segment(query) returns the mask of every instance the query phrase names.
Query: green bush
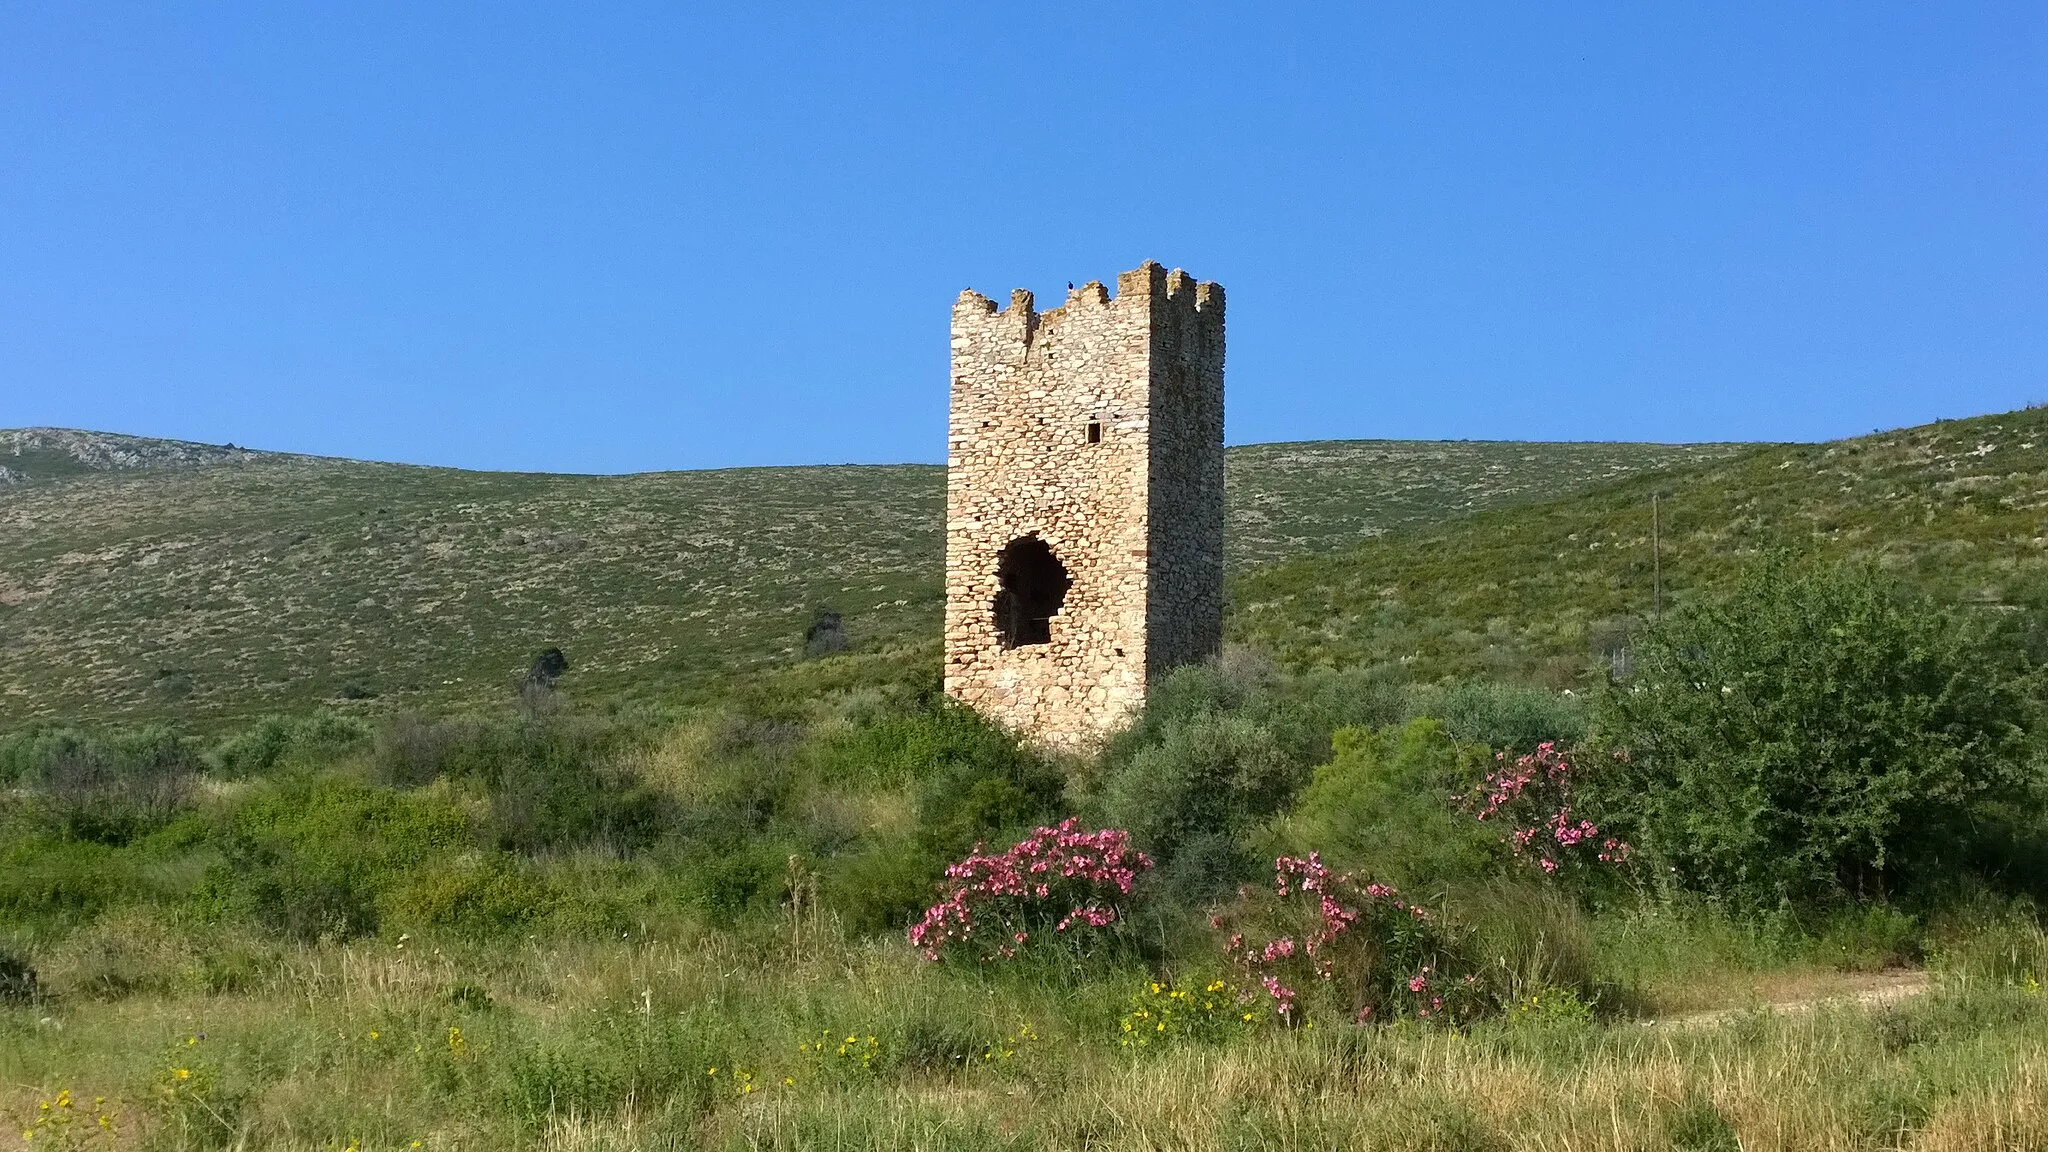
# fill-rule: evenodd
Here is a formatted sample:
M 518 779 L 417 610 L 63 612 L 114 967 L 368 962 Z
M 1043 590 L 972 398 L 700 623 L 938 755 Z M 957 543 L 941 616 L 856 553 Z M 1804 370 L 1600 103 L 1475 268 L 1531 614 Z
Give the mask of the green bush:
M 1728 596 L 1673 615 L 1638 644 L 1636 675 L 1601 695 L 1599 734 L 1616 758 L 1586 781 L 1601 823 L 1629 834 L 1688 887 L 1754 907 L 1897 895 L 1952 880 L 1966 868 L 1996 801 L 2039 821 L 2028 732 L 2037 677 L 1978 620 L 1909 593 L 1874 569 L 1847 565 L 1800 569 L 1780 556 L 1747 572 Z
M 891 788 L 927 779 L 963 765 L 980 765 L 1004 774 L 1017 755 L 1016 741 L 967 708 L 945 703 L 903 713 L 887 714 L 826 740 L 809 753 L 809 766 L 819 782 L 830 785 Z
M 0 780 L 27 790 L 33 798 L 32 809 L 50 827 L 68 838 L 120 846 L 164 826 L 189 805 L 202 762 L 192 741 L 162 727 L 90 733 L 68 728 L 34 728 L 0 741 Z
M 210 915 L 250 919 L 280 933 L 300 939 L 356 936 L 376 932 L 381 922 L 379 902 L 413 878 L 415 872 L 475 848 L 475 837 L 465 812 L 446 798 L 374 787 L 342 776 L 290 778 L 255 791 L 227 814 L 216 836 L 222 859 L 208 874 L 196 898 Z
M 1214 716 L 1234 716 L 1266 728 L 1285 757 L 1302 768 L 1303 780 L 1308 767 L 1329 759 L 1331 735 L 1341 727 L 1383 725 L 1400 721 L 1408 712 L 1404 685 L 1384 668 L 1316 669 L 1295 675 L 1278 671 L 1258 653 L 1231 646 L 1220 660 L 1175 669 L 1150 690 L 1144 710 L 1132 725 L 1112 738 L 1101 760 L 1106 769 L 1126 764 L 1143 749 L 1164 743 L 1174 729 Z
M 598 845 L 623 854 L 637 851 L 660 837 L 670 821 L 661 797 L 619 770 L 604 770 L 578 748 L 543 738 L 519 744 L 517 753 L 502 761 L 490 778 L 491 824 L 501 848 L 529 853 L 559 847 Z
M 789 851 L 774 842 L 737 833 L 726 838 L 699 840 L 680 862 L 678 881 L 686 900 L 715 925 L 730 928 L 749 915 L 773 910 L 783 897 Z
M 1923 954 L 1923 930 L 1916 917 L 1886 904 L 1870 903 L 1836 909 L 1809 930 L 1815 935 L 1815 951 L 1841 971 L 1873 972 L 1919 963 Z
M 991 841 L 1057 816 L 1063 805 L 1065 778 L 1050 764 L 971 711 L 953 704 L 939 707 L 928 744 L 924 745 L 918 806 L 919 842 L 927 857 L 951 860 L 968 852 L 976 842 Z
M 1584 700 L 1532 686 L 1481 681 L 1463 681 L 1444 685 L 1417 686 L 1410 691 L 1409 707 L 1413 714 L 1441 719 L 1446 731 L 1459 740 L 1483 744 L 1491 748 L 1528 753 L 1545 741 L 1567 746 L 1582 742 L 1588 730 Z
M 1102 803 L 1106 824 L 1128 828 L 1140 848 L 1153 856 L 1160 869 L 1160 881 L 1181 899 L 1196 901 L 1225 892 L 1245 876 L 1250 857 L 1236 847 L 1240 836 L 1280 810 L 1310 773 L 1266 726 L 1248 716 L 1210 713 L 1166 725 L 1160 741 L 1140 748 L 1105 778 Z
M 1291 675 L 1277 671 L 1258 654 L 1231 647 L 1219 661 L 1177 669 L 1159 682 L 1133 726 L 1113 738 L 1099 761 L 1092 802 L 1100 823 L 1129 828 L 1160 866 L 1147 884 L 1171 904 L 1189 908 L 1224 894 L 1260 870 L 1248 837 L 1258 825 L 1284 809 L 1318 764 L 1331 759 L 1333 732 L 1348 726 L 1396 723 L 1404 712 L 1403 686 L 1383 669 L 1317 670 Z
M 134 849 L 51 837 L 29 837 L 0 846 L 0 918 L 15 923 L 38 920 L 77 925 L 89 922 L 103 910 L 160 895 L 146 879 L 148 860 Z
M 522 873 L 516 861 L 501 854 L 482 856 L 466 854 L 399 873 L 377 899 L 378 920 L 386 931 L 397 929 L 447 928 L 487 936 L 520 929 L 548 917 L 557 900 L 548 888 Z
M 325 711 L 306 717 L 269 715 L 216 746 L 209 758 L 221 775 L 233 778 L 269 773 L 290 760 L 313 764 L 327 762 L 372 742 L 372 729 L 364 721 Z
M 673 821 L 660 796 L 643 786 L 619 762 L 632 734 L 620 725 L 559 712 L 543 712 L 495 722 L 466 717 L 433 720 L 404 715 L 390 720 L 375 733 L 371 756 L 373 779 L 394 787 L 418 786 L 442 778 L 482 784 L 490 805 L 489 829 L 501 849 L 528 853 L 595 845 L 626 854 L 656 840 Z
M 1491 760 L 1485 748 L 1457 743 L 1439 720 L 1422 718 L 1398 727 L 1340 730 L 1335 737 L 1335 758 L 1318 768 L 1289 813 L 1275 825 L 1274 850 L 1299 854 L 1317 850 L 1334 866 L 1419 892 L 1439 893 L 1446 885 L 1478 878 L 1489 866 L 1494 856 L 1494 835 L 1457 805 L 1457 800 L 1484 772 Z
M 916 842 L 905 840 L 880 841 L 842 859 L 827 877 L 824 897 L 849 931 L 863 933 L 906 930 L 938 898 L 937 885 L 947 861 L 927 854 Z
M 494 750 L 486 724 L 466 717 L 435 719 L 409 713 L 391 717 L 378 727 L 373 736 L 371 760 L 373 778 L 385 785 L 399 787 L 420 786 L 443 776 L 476 776 L 487 772 Z
M 40 989 L 38 972 L 23 955 L 6 946 L 0 946 L 0 1004 L 32 1002 L 40 995 Z

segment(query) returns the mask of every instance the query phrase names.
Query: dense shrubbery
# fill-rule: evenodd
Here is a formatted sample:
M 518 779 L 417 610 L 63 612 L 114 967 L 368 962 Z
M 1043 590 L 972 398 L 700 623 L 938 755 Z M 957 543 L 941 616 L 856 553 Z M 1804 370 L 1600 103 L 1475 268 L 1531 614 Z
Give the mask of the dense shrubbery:
M 1397 727 L 1344 729 L 1335 734 L 1333 759 L 1314 769 L 1313 779 L 1268 839 L 1275 854 L 1320 854 L 1336 867 L 1423 892 L 1479 878 L 1495 863 L 1493 837 L 1457 804 L 1488 760 L 1485 748 L 1453 741 L 1440 721 L 1422 717 Z
M 1602 696 L 1601 739 L 1616 757 L 1589 781 L 1607 821 L 1624 828 L 1685 886 L 1752 907 L 1882 898 L 1951 884 L 1969 872 L 1987 835 L 2010 835 L 2014 822 L 2039 828 L 2041 775 L 2032 729 L 2039 678 L 1984 622 L 1909 593 L 1874 569 L 1849 565 L 1799 569 L 1780 557 L 1753 570 L 1727 595 L 1676 614 L 1639 643 L 1635 675 Z
M 1461 681 L 1416 687 L 1407 696 L 1407 713 L 1438 719 L 1450 735 L 1463 742 L 1474 743 L 1494 749 L 1528 753 L 1544 742 L 1568 747 L 1583 741 L 1587 732 L 1587 715 L 1581 698 L 1527 685 L 1472 681 Z
M 1160 865 L 1159 888 L 1169 901 L 1189 911 L 1225 895 L 1263 869 L 1249 838 L 1268 820 L 1281 813 L 1331 751 L 1333 733 L 1348 725 L 1385 723 L 1399 718 L 1406 708 L 1402 688 L 1371 672 L 1282 675 L 1254 654 L 1234 648 L 1218 663 L 1176 670 L 1157 685 L 1142 716 L 1104 750 L 1090 806 L 1104 822 L 1129 828 Z
M 392 893 L 436 863 L 454 860 L 476 844 L 467 814 L 445 798 L 373 787 L 341 776 L 294 778 L 262 790 L 224 814 L 217 840 L 221 857 L 197 894 L 202 906 L 216 915 L 250 918 L 282 934 L 303 939 L 354 936 L 376 931 Z
M 372 738 L 372 726 L 359 719 L 325 712 L 309 717 L 267 716 L 220 744 L 210 755 L 214 768 L 225 777 L 236 778 L 269 773 L 290 761 L 316 766 L 333 761 L 361 748 Z
M 1553 989 L 1584 1005 L 1601 996 L 1588 917 L 1605 908 L 1674 899 L 1661 877 L 1738 907 L 1813 910 L 1800 929 L 1859 965 L 1915 954 L 1919 921 L 1878 904 L 1826 910 L 1950 883 L 2042 833 L 2030 734 L 2032 674 L 1987 632 L 1852 569 L 1805 575 L 1778 566 L 1753 578 L 1727 600 L 1677 615 L 1636 647 L 1637 675 L 1599 700 L 1599 755 L 1568 747 L 1588 730 L 1578 698 L 1504 684 L 1403 685 L 1385 669 L 1283 673 L 1244 651 L 1164 677 L 1143 716 L 1093 761 L 1041 757 L 916 679 L 833 683 L 834 658 L 803 662 L 804 692 L 760 684 L 680 712 L 584 712 L 563 698 L 494 717 L 268 718 L 213 746 L 161 730 L 100 734 L 45 727 L 0 742 L 0 914 L 59 933 L 137 905 L 169 905 L 203 923 L 295 940 L 436 932 L 485 938 L 568 931 L 663 933 L 689 923 L 752 937 L 829 921 L 845 934 L 902 934 L 937 904 L 1005 925 L 994 952 L 1100 918 L 1130 944 L 1083 964 L 1112 967 L 1139 957 L 1163 977 L 1239 963 L 1238 986 L 1273 978 L 1318 1012 L 1458 1016 Z M 1003 908 L 1000 845 L 1034 842 L 1071 815 L 1108 830 L 1123 860 L 1156 859 L 1100 901 L 1065 892 Z M 1275 858 L 1313 862 L 1317 900 L 1271 884 Z M 1242 945 L 1226 953 L 1212 914 L 1241 925 Z
M 0 779 L 27 788 L 45 817 L 68 838 L 111 845 L 123 845 L 168 823 L 186 803 L 203 760 L 195 743 L 159 727 L 89 736 L 74 729 L 33 729 L 0 743 Z
M 1992 990 L 2016 1021 L 2048 969 L 2034 911 L 1979 885 L 1962 911 L 1929 917 L 1891 898 L 1948 887 L 2041 836 L 2023 665 L 1955 618 L 1825 572 L 1818 591 L 1780 573 L 1669 625 L 1637 647 L 1638 676 L 1599 703 L 1603 750 L 1589 751 L 1580 699 L 1507 684 L 1403 685 L 1386 670 L 1282 673 L 1243 652 L 1165 677 L 1139 721 L 1094 759 L 1039 756 L 914 678 L 877 684 L 835 680 L 838 656 L 801 662 L 802 691 L 765 681 L 674 712 L 596 713 L 561 695 L 498 716 L 268 719 L 214 745 L 165 732 L 28 731 L 0 744 L 0 998 L 52 1015 L 130 997 L 186 998 L 193 1011 L 317 998 L 318 1066 L 357 1068 L 336 1102 L 410 1083 L 436 1116 L 453 1105 L 493 1117 L 506 1141 L 571 1139 L 588 1117 L 624 1117 L 691 1143 L 754 1094 L 774 1093 L 762 1116 L 891 1089 L 897 1078 L 1004 1077 L 992 1100 L 1063 1083 L 1098 1054 L 1140 1078 L 1186 1045 L 1260 1045 L 1260 1060 L 1329 1038 L 1329 1075 L 1416 1039 L 1411 1026 L 1363 1039 L 1353 1025 L 1396 1021 L 1468 1029 L 1477 1041 L 1428 1050 L 1582 1059 L 1607 1014 L 1695 1008 L 1690 989 L 1753 968 L 1876 970 L 1928 956 Z M 272 1112 L 268 1020 L 219 1048 L 175 1049 L 145 1087 L 152 1123 L 226 1142 Z M 1983 1025 L 1899 1016 L 1884 1041 L 1902 1048 Z M 421 1134 L 356 1112 L 366 1146 L 405 1146 Z M 334 1020 L 336 987 L 405 1004 Z M 906 933 L 919 951 L 971 962 L 927 965 L 904 952 Z M 1686 1132 L 1712 1130 L 1712 1108 L 1685 1113 Z

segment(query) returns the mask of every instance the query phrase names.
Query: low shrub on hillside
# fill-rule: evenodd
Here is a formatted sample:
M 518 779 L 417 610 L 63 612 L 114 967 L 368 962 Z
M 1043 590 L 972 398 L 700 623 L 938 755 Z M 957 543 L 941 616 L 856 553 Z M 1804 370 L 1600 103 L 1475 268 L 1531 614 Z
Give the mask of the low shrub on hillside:
M 1978 620 L 1909 592 L 1875 569 L 1850 565 L 1797 568 L 1780 556 L 1750 571 L 1729 594 L 1673 615 L 1638 643 L 1636 675 L 1602 695 L 1600 736 L 1619 756 L 1588 780 L 1608 821 L 1625 828 L 1687 887 L 1754 907 L 1900 895 L 1948 882 L 1969 867 L 1974 847 L 2004 818 L 2038 823 L 2042 812 L 2029 732 L 2039 677 Z
M 1422 718 L 1397 727 L 1341 729 L 1334 737 L 1334 758 L 1314 770 L 1312 780 L 1266 840 L 1275 852 L 1305 855 L 1313 851 L 1339 869 L 1375 876 L 1402 886 L 1434 891 L 1479 877 L 1494 863 L 1494 837 L 1457 804 L 1487 763 L 1486 749 L 1453 741 L 1439 720 Z
M 415 787 L 441 778 L 482 785 L 490 804 L 489 832 L 501 849 L 528 853 L 596 844 L 617 852 L 632 852 L 656 840 L 674 819 L 657 793 L 641 786 L 621 761 L 620 753 L 637 735 L 622 725 L 558 710 L 493 721 L 464 716 L 433 721 L 402 715 L 387 722 L 376 734 L 371 757 L 373 778 L 390 786 Z
M 1238 884 L 1259 874 L 1260 827 L 1286 812 L 1320 766 L 1348 753 L 1337 747 L 1338 733 L 1388 728 L 1447 699 L 1459 703 L 1463 714 L 1491 714 L 1473 701 L 1500 702 L 1476 689 L 1434 694 L 1411 690 L 1387 667 L 1283 673 L 1254 653 L 1233 647 L 1217 662 L 1175 670 L 1156 687 L 1133 727 L 1113 738 L 1100 761 L 1092 793 L 1093 808 L 1105 821 L 1130 827 L 1141 845 L 1160 860 L 1159 890 L 1175 905 L 1189 910 L 1226 895 Z M 1539 713 L 1536 697 L 1506 692 L 1499 697 Z M 1298 850 L 1326 847 L 1318 830 L 1308 840 L 1286 841 Z M 1518 733 L 1556 727 L 1534 722 L 1512 729 Z
M 43 824 L 72 839 L 120 846 L 163 827 L 190 803 L 203 762 L 194 742 L 166 729 L 150 728 L 89 733 L 69 728 L 33 728 L 0 741 L 0 780 L 27 791 L 31 811 Z
M 37 923 L 53 929 L 87 924 L 107 910 L 129 905 L 180 901 L 188 895 L 209 858 L 205 844 L 206 830 L 202 818 L 189 814 L 149 835 L 118 844 L 66 838 L 43 827 L 39 821 L 0 821 L 0 920 L 19 926 Z M 27 834 L 6 835 L 10 825 L 27 827 Z
M 1493 857 L 1490 835 L 1457 809 L 1457 799 L 1480 779 L 1487 747 L 1532 748 L 1545 740 L 1584 733 L 1584 713 L 1578 701 L 1539 689 L 1474 683 L 1408 687 L 1386 668 L 1284 673 L 1240 648 L 1218 662 L 1177 670 L 1160 682 L 1134 726 L 1112 739 L 1097 768 L 1090 809 L 1106 822 L 1126 827 L 1161 866 L 1153 889 L 1170 905 L 1191 913 L 1258 875 L 1260 855 L 1320 851 L 1328 858 L 1397 883 L 1441 889 L 1479 877 Z
M 23 955 L 11 948 L 0 944 L 0 1004 L 21 1004 L 31 1002 L 37 998 L 41 990 L 38 971 Z
M 286 780 L 257 791 L 224 814 L 216 839 L 222 859 L 209 873 L 196 899 L 210 916 L 248 919 L 293 938 L 348 937 L 374 933 L 381 923 L 383 902 L 424 869 L 476 850 L 476 837 L 465 812 L 446 798 L 379 788 L 334 775 Z
M 1165 743 L 1177 728 L 1222 716 L 1240 718 L 1264 730 L 1287 761 L 1305 768 L 1329 758 L 1331 734 L 1346 726 L 1377 726 L 1396 722 L 1410 714 L 1405 682 L 1383 668 L 1315 669 L 1297 673 L 1283 672 L 1257 651 L 1231 646 L 1215 661 L 1175 669 L 1149 690 L 1144 709 L 1129 727 L 1112 737 L 1100 760 L 1105 774 L 1112 774 L 1144 749 Z
M 1406 705 L 1412 714 L 1439 719 L 1448 733 L 1460 741 L 1480 744 L 1496 749 L 1528 753 L 1544 742 L 1567 747 L 1581 743 L 1587 735 L 1588 719 L 1583 698 L 1531 685 L 1469 680 L 1444 684 L 1418 685 L 1410 689 Z
M 1182 903 L 1192 904 L 1227 892 L 1244 874 L 1249 862 L 1238 846 L 1241 837 L 1261 821 L 1281 811 L 1308 775 L 1307 766 L 1288 754 L 1269 728 L 1242 714 L 1202 714 L 1165 727 L 1160 742 L 1139 748 L 1107 777 L 1101 804 L 1106 820 L 1129 827 L 1137 840 L 1162 861 L 1162 880 Z
M 891 753 L 891 759 L 910 760 L 909 768 L 919 780 L 918 797 L 919 840 L 927 854 L 940 860 L 957 857 L 978 843 L 1022 831 L 1055 815 L 1062 805 L 1067 781 L 1057 768 L 969 710 L 944 704 L 925 722 L 898 730 L 913 736 L 908 748 Z
M 225 777 L 234 778 L 270 773 L 287 762 L 318 766 L 370 745 L 374 729 L 365 721 L 325 711 L 306 717 L 274 715 L 264 717 L 217 745 L 208 757 L 217 771 Z
M 839 860 L 827 876 L 824 898 L 849 931 L 859 934 L 901 930 L 918 919 L 933 900 L 944 865 L 943 861 L 927 855 L 914 840 L 894 838 L 880 838 Z
M 1007 776 L 1022 780 L 1032 767 L 1014 738 L 965 707 L 944 703 L 883 712 L 825 739 L 808 751 L 808 765 L 823 785 L 893 788 L 941 776 Z

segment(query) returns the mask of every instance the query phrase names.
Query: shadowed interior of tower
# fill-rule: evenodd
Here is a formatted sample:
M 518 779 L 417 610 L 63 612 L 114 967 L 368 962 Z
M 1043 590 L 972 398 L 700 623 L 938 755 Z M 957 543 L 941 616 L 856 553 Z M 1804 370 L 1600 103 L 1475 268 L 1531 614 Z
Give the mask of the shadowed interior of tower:
M 999 588 L 993 604 L 996 628 L 1004 649 L 1050 643 L 1050 618 L 1059 612 L 1072 579 L 1048 545 L 1034 533 L 1012 540 L 999 554 L 997 572 Z

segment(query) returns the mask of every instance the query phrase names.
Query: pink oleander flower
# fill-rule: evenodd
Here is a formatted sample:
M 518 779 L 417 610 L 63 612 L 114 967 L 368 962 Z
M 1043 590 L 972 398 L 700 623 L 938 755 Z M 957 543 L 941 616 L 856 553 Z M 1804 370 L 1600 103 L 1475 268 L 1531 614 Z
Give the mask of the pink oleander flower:
M 1546 741 L 1533 752 L 1510 759 L 1505 752 L 1496 753 L 1496 767 L 1465 801 L 1465 806 L 1478 821 L 1496 821 L 1504 826 L 1499 840 L 1516 856 L 1551 876 L 1580 864 L 1617 864 L 1628 860 L 1631 850 L 1624 842 L 1603 835 L 1598 825 L 1573 813 L 1572 800 L 1577 763 L 1574 755 Z
M 1393 956 L 1427 957 L 1434 953 L 1437 929 L 1427 909 L 1407 903 L 1392 885 L 1366 882 L 1329 868 L 1316 853 L 1304 857 L 1282 856 L 1274 860 L 1275 878 L 1269 897 L 1247 887 L 1229 913 L 1212 918 L 1212 926 L 1231 931 L 1223 947 L 1226 957 L 1249 977 L 1247 984 L 1265 988 L 1280 1020 L 1295 1021 L 1303 987 L 1354 980 Z M 1346 995 L 1368 997 L 1353 1001 L 1354 1020 L 1372 1019 L 1386 996 L 1402 991 L 1417 999 L 1428 992 L 1434 970 L 1430 963 L 1419 963 L 1407 969 L 1415 978 L 1404 976 L 1376 991 L 1351 985 Z
M 945 868 L 948 891 L 908 933 L 909 942 L 929 960 L 935 960 L 949 947 L 971 940 L 980 921 L 990 921 L 1001 931 L 1000 943 L 981 954 L 984 960 L 1011 958 L 1030 939 L 1032 926 L 1052 925 L 1055 935 L 1071 936 L 1070 929 L 1107 927 L 1119 919 L 1116 900 L 1132 893 L 1138 874 L 1153 867 L 1150 858 L 1130 847 L 1128 831 L 1120 829 L 1085 830 L 1071 817 L 1057 825 L 1035 829 L 1031 835 L 1000 854 L 989 854 L 978 844 L 969 856 Z

